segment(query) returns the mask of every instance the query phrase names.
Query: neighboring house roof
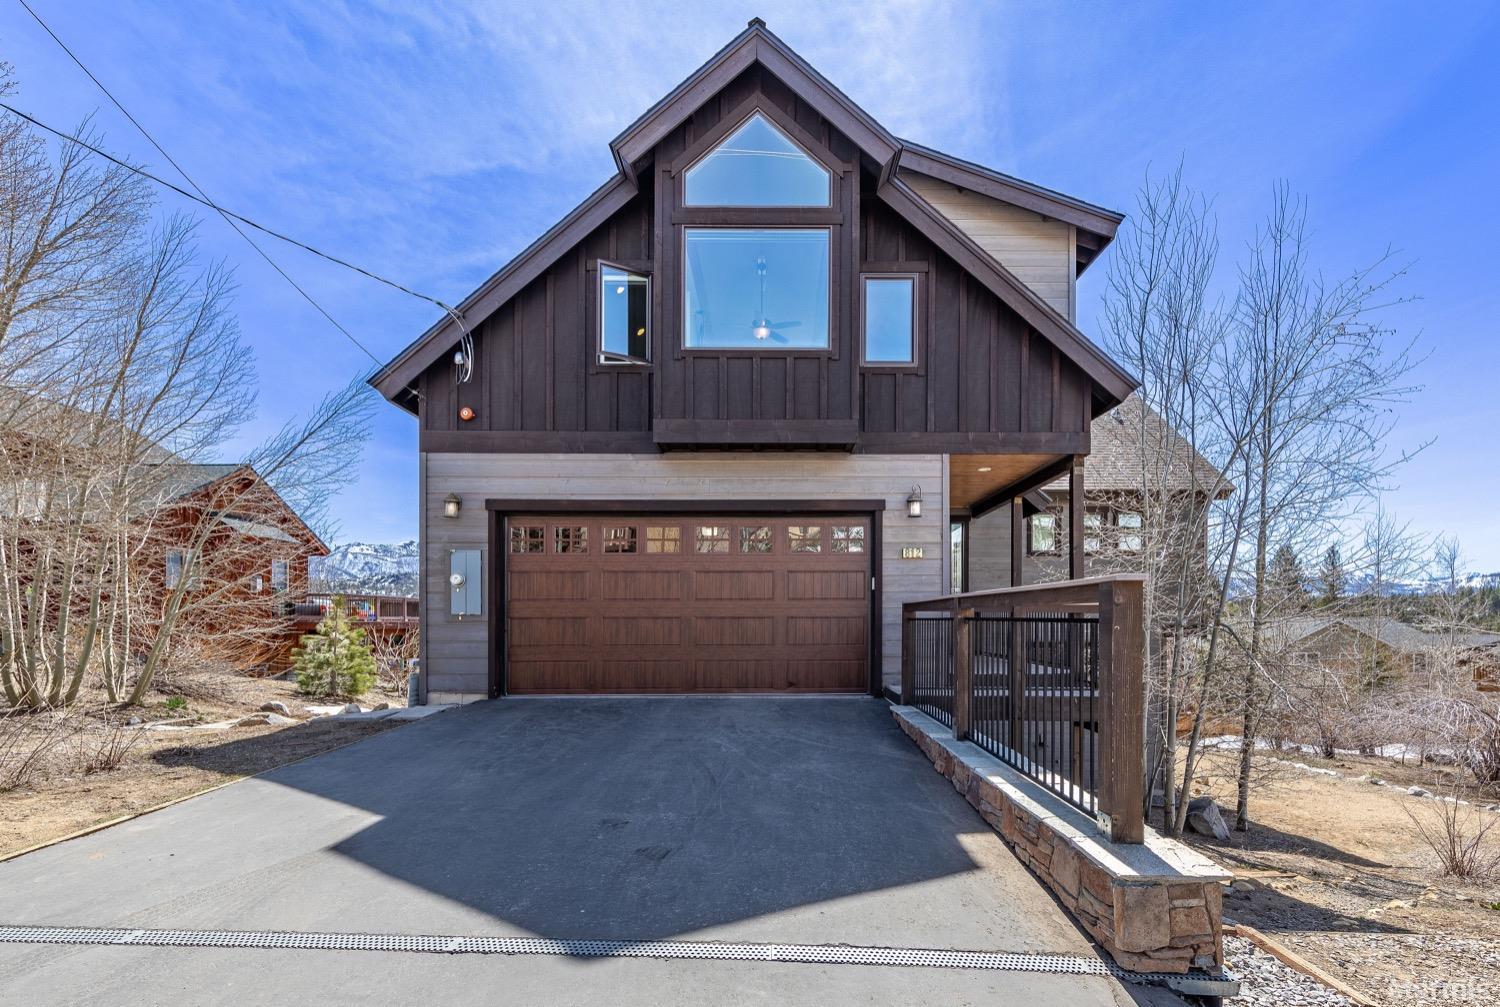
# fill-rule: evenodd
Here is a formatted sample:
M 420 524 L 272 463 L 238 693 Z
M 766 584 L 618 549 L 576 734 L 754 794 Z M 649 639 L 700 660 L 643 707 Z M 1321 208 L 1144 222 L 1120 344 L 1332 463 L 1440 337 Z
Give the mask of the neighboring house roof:
M 304 542 L 327 554 L 330 549 L 284 499 L 249 465 L 242 463 L 166 463 L 150 467 L 156 493 L 143 501 L 141 509 L 145 510 L 186 497 L 238 473 L 244 472 L 260 483 L 275 499 L 295 522 L 297 527 L 304 535 Z M 225 525 L 251 537 L 300 544 L 298 538 L 282 528 L 259 521 L 226 513 L 219 517 Z
M 723 49 L 623 131 L 610 145 L 617 164 L 617 175 L 457 305 L 463 328 L 471 330 L 637 195 L 636 167 L 668 134 L 742 72 L 759 63 L 847 136 L 878 169 L 877 196 L 1058 348 L 1097 384 L 1106 402 L 1123 400 L 1140 384 L 1064 317 L 900 178 L 896 170 L 903 156 L 937 165 L 933 151 L 903 144 L 782 42 L 757 18 Z M 459 319 L 448 314 L 377 372 L 369 382 L 388 399 L 414 411 L 413 380 L 454 347 L 462 334 Z M 1026 198 L 1046 201 L 1058 214 L 1092 212 L 1098 229 L 1114 233 L 1099 209 L 1028 184 Z M 967 162 L 944 157 L 942 170 L 963 170 L 981 178 Z M 992 171 L 983 177 L 991 186 L 1019 182 Z
M 1153 489 L 1171 492 L 1197 490 L 1207 492 L 1217 487 L 1216 497 L 1222 499 L 1232 494 L 1234 486 L 1178 432 L 1138 395 L 1132 395 L 1121 403 L 1093 420 L 1091 427 L 1090 450 L 1085 466 L 1085 487 L 1087 491 L 1141 492 L 1143 479 L 1149 479 Z M 1064 476 L 1045 487 L 1048 493 L 1067 492 L 1068 480 Z
M 1277 625 L 1277 631 L 1289 644 L 1295 644 L 1331 628 L 1341 627 L 1375 640 L 1394 649 L 1406 652 L 1418 652 L 1451 646 L 1482 647 L 1500 644 L 1500 634 L 1479 631 L 1454 633 L 1427 631 L 1392 618 L 1369 616 L 1342 616 L 1308 615 L 1281 620 Z

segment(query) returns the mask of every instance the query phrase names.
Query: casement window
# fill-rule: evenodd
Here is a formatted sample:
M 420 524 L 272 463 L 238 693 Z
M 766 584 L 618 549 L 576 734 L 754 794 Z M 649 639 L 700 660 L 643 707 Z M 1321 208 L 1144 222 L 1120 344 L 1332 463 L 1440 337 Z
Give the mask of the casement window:
M 1098 553 L 1104 545 L 1102 538 L 1107 512 L 1089 507 L 1084 514 L 1084 552 L 1090 554 Z
M 683 279 L 684 346 L 688 348 L 802 350 L 826 350 L 830 344 L 830 229 L 781 227 L 753 228 L 689 227 L 685 229 Z
M 685 172 L 683 205 L 699 207 L 828 207 L 831 203 L 831 173 L 761 113 L 756 112 Z
M 650 278 L 600 260 L 598 264 L 599 286 L 599 362 L 606 364 L 644 364 L 650 361 Z
M 1117 544 L 1120 551 L 1124 553 L 1139 553 L 1143 547 L 1143 539 L 1142 535 L 1143 521 L 1142 514 L 1138 512 L 1124 511 L 1116 511 L 1115 516 L 1115 523 L 1117 530 Z
M 893 366 L 910 365 L 916 363 L 917 321 L 917 276 L 902 274 L 864 274 L 862 278 L 863 362 L 870 366 Z
M 1039 513 L 1031 516 L 1028 520 L 1028 552 L 1032 555 L 1053 555 L 1061 552 L 1056 515 Z
M 284 592 L 289 589 L 289 561 L 285 559 L 273 559 L 271 565 L 271 586 L 273 591 Z

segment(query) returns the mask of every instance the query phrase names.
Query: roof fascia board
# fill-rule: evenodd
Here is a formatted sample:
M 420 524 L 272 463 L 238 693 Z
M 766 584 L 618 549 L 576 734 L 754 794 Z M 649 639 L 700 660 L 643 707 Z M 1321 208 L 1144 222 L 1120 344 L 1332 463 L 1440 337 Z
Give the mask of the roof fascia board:
M 934 208 L 897 176 L 891 176 L 877 191 L 878 197 L 975 277 L 1076 364 L 1105 392 L 1117 401 L 1123 401 L 1140 383 L 1121 368 L 1069 322 Z
M 1124 219 L 1123 215 L 987 170 L 927 148 L 917 148 L 904 142 L 899 155 L 898 168 L 926 175 L 1082 228 L 1103 238 L 1100 250 L 1112 240 Z
M 566 251 L 627 204 L 638 192 L 629 180 L 617 175 L 593 193 L 571 212 L 460 303 L 456 311 L 472 326 L 476 326 L 559 259 Z M 368 381 L 385 397 L 393 400 L 460 337 L 457 324 L 451 316 L 446 315 Z

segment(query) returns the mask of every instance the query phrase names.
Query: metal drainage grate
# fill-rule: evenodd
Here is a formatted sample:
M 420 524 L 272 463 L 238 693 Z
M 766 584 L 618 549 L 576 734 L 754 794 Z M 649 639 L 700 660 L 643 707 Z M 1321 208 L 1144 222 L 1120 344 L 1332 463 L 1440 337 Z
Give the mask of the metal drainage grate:
M 0 943 L 312 950 L 333 950 L 468 954 L 540 955 L 682 959 L 707 959 L 793 963 L 940 967 L 1059 974 L 1109 976 L 1126 981 L 1169 985 L 1173 988 L 1202 995 L 1232 996 L 1238 994 L 1238 983 L 1199 970 L 1183 975 L 1129 972 L 1101 959 L 1067 955 L 895 948 L 846 945 L 767 944 L 734 942 L 555 939 L 550 938 L 294 932 L 177 930 L 41 926 L 0 926 Z

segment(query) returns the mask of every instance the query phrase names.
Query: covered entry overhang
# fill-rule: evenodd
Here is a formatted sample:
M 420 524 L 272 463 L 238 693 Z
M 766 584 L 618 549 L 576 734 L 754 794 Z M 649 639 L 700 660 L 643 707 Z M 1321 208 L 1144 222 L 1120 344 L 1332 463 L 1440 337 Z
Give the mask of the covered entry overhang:
M 1045 506 L 1040 490 L 1060 478 L 1068 478 L 1069 492 L 1066 521 L 1068 575 L 1071 580 L 1084 577 L 1085 510 L 1084 497 L 1084 475 L 1087 446 L 1086 438 L 1079 453 L 1049 454 L 953 454 L 949 460 L 950 516 L 963 523 L 1005 507 L 1010 515 L 1010 586 L 1020 586 L 1024 580 L 1024 519 Z

